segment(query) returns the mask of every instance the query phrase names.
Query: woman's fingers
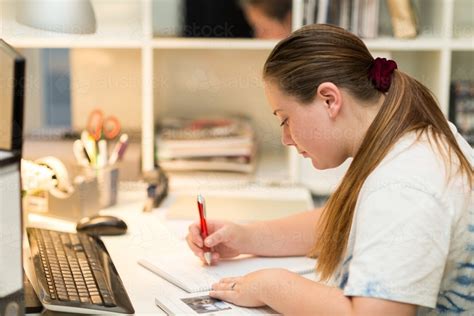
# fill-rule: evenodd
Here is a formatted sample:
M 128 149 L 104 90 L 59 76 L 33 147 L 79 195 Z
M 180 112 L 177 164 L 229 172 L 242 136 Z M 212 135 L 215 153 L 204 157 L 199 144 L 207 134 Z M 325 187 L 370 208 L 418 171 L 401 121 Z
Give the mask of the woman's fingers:
M 209 292 L 209 296 L 219 300 L 226 301 L 234 304 L 238 296 L 238 292 L 237 292 L 233 290 L 221 290 L 215 291 L 217 290 L 213 290 Z
M 189 236 L 190 236 L 193 243 L 197 246 L 201 248 L 203 247 L 203 241 L 201 235 L 200 229 L 198 225 L 197 224 L 193 224 L 189 226 Z
M 226 283 L 230 283 L 235 282 L 241 277 L 228 277 L 227 278 L 223 278 L 218 282 Z
M 234 234 L 232 226 L 219 223 L 214 223 L 213 227 L 210 231 L 211 233 L 204 241 L 201 235 L 200 224 L 197 221 L 188 227 L 189 234 L 186 237 L 186 242 L 195 255 L 205 262 L 204 255 L 204 251 L 210 251 L 206 248 L 210 248 L 212 254 L 211 257 L 211 262 L 215 264 L 222 258 L 226 258 L 233 257 L 237 255 L 236 251 L 233 251 L 232 248 L 228 248 L 227 242 L 232 239 Z
M 204 261 L 204 254 L 202 249 L 196 245 L 194 241 L 192 239 L 191 235 L 188 235 L 186 238 L 188 245 L 194 254 L 200 258 Z
M 199 224 L 196 223 L 189 226 L 189 233 L 186 238 L 186 240 L 190 248 L 196 256 L 197 256 L 204 262 L 206 262 L 204 255 L 204 252 L 202 248 L 204 246 L 204 242 L 201 236 L 199 225 Z M 213 251 L 211 259 L 211 262 L 216 263 L 218 262 L 220 257 L 218 253 L 214 252 Z
M 219 280 L 219 282 L 212 284 L 212 290 L 215 291 L 230 291 L 235 290 L 235 287 L 240 278 L 241 277 L 230 277 Z
M 237 283 L 233 282 L 229 283 L 224 283 L 220 282 L 212 285 L 212 290 L 215 291 L 231 291 L 235 289 L 235 284 Z
M 232 277 L 226 278 L 220 280 L 219 282 L 212 285 L 212 289 L 209 293 L 210 296 L 218 299 L 230 302 L 234 302 L 238 295 L 238 292 L 236 291 L 236 287 L 239 277 Z
M 218 245 L 218 244 L 227 242 L 230 238 L 230 231 L 229 226 L 224 226 L 213 233 L 208 237 L 204 240 L 205 245 L 209 247 L 213 247 Z

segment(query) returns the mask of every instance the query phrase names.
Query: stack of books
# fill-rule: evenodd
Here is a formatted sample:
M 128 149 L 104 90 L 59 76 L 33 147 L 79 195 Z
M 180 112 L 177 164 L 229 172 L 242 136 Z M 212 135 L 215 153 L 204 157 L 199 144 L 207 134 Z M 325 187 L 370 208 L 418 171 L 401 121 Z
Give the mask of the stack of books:
M 451 83 L 449 118 L 457 127 L 460 133 L 461 133 L 471 146 L 474 146 L 474 81 L 470 80 L 456 80 Z
M 192 119 L 172 118 L 164 120 L 158 125 L 156 139 L 156 150 L 158 163 L 165 171 L 227 171 L 247 173 L 253 172 L 255 168 L 256 148 L 255 133 L 249 121 L 243 118 L 230 117 L 204 118 Z
M 376 38 L 379 34 L 379 18 L 381 7 L 381 1 L 385 0 L 304 0 L 304 24 L 320 23 L 337 25 L 350 31 L 362 38 Z M 417 35 L 416 19 L 411 0 L 386 0 L 391 18 L 393 33 L 396 38 L 411 38 Z

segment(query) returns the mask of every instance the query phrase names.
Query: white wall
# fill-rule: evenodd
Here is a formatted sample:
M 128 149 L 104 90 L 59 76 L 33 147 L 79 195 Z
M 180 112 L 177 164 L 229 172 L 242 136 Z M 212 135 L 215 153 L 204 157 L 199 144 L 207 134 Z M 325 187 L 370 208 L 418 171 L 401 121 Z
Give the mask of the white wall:
M 115 115 L 120 121 L 124 129 L 137 130 L 141 129 L 141 61 L 140 57 L 141 51 L 137 49 L 72 49 L 70 53 L 71 73 L 71 99 L 72 127 L 76 130 L 82 130 L 86 125 L 89 113 L 96 108 L 102 109 L 105 115 Z

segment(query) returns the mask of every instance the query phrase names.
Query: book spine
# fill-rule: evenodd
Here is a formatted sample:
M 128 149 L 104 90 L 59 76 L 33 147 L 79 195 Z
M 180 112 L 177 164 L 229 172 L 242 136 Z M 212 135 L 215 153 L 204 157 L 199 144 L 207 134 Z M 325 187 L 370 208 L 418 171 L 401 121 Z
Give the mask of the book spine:
M 342 0 L 340 12 L 340 16 L 339 20 L 340 22 L 340 26 L 345 29 L 349 29 L 350 23 L 350 0 Z
M 328 9 L 329 4 L 329 0 L 319 0 L 318 9 L 317 19 L 317 23 L 327 23 Z
M 351 16 L 351 32 L 357 35 L 358 33 L 359 35 L 359 14 L 360 0 L 354 0 L 352 1 Z
M 387 2 L 391 18 L 392 25 L 394 36 L 398 38 L 411 38 L 416 37 L 417 33 L 417 28 L 414 10 L 412 4 L 410 0 L 387 0 Z

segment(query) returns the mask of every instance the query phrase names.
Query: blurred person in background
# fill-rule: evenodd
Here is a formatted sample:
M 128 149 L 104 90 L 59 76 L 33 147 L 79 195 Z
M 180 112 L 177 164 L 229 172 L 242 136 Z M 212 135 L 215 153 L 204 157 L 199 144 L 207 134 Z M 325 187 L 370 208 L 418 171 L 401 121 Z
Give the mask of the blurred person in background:
M 291 33 L 292 27 L 292 0 L 240 0 L 241 5 L 245 15 L 254 32 L 254 37 L 262 39 L 281 39 L 286 37 Z

